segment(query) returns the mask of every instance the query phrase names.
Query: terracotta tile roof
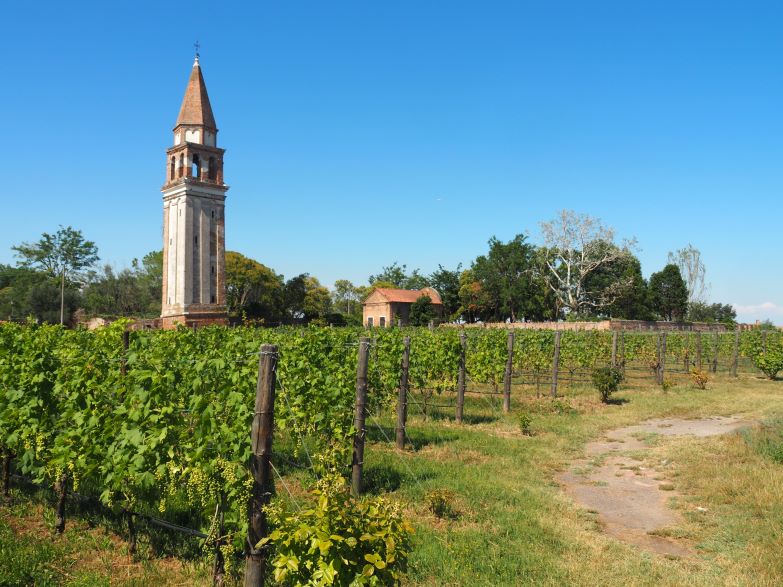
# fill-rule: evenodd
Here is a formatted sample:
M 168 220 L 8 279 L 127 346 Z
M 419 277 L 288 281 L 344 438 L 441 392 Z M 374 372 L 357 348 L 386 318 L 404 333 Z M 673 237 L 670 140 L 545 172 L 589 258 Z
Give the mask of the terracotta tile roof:
M 176 126 L 183 125 L 202 125 L 211 129 L 217 130 L 215 121 L 208 96 L 206 87 L 197 58 L 193 66 L 176 124 Z
M 393 302 L 414 303 L 420 296 L 427 295 L 430 297 L 433 304 L 442 304 L 441 299 L 437 291 L 432 288 L 424 288 L 421 290 L 410 290 L 386 288 L 377 288 L 373 291 L 380 293 L 388 302 Z

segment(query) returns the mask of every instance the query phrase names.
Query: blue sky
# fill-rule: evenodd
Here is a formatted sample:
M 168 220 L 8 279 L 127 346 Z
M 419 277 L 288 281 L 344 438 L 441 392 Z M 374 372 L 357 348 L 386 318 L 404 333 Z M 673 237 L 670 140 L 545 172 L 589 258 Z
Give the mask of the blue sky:
M 97 243 L 104 261 L 121 266 L 161 245 L 161 194 L 167 149 L 192 62 L 194 40 L 201 41 L 201 62 L 226 155 L 227 245 L 289 276 L 307 271 L 329 284 L 342 277 L 359 283 L 394 260 L 426 271 L 468 263 L 484 251 L 490 235 L 506 240 L 523 231 L 539 243 L 538 223 L 566 207 L 600 217 L 625 237 L 637 237 L 644 274 L 662 269 L 668 252 L 692 243 L 704 253 L 713 300 L 735 304 L 745 321 L 768 317 L 783 324 L 783 274 L 778 266 L 783 205 L 783 72 L 782 2 L 423 2 L 287 2 L 12 3 L 4 8 L 2 93 L 3 228 L 0 232 L 0 262 L 12 262 L 11 246 L 69 224 Z

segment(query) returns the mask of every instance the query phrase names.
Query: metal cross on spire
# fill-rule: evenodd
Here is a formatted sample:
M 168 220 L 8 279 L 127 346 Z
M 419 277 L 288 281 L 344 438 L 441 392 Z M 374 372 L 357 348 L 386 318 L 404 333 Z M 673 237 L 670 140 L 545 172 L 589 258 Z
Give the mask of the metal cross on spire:
M 195 51 L 195 57 L 198 61 L 199 57 L 199 54 L 200 44 L 198 40 L 194 43 Z

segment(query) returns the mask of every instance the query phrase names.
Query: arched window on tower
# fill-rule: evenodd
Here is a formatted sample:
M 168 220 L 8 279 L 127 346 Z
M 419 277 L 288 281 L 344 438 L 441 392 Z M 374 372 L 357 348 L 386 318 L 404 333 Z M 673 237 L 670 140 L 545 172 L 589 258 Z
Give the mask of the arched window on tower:
M 194 154 L 192 160 L 192 167 L 191 176 L 195 178 L 200 178 L 201 170 L 200 159 L 198 154 Z
M 178 172 L 179 177 L 182 177 L 184 172 L 185 164 L 185 160 L 184 155 L 183 153 L 180 157 L 179 174 Z
M 208 178 L 213 181 L 217 179 L 217 168 L 216 161 L 214 157 L 210 157 L 208 164 Z
M 176 159 L 173 155 L 171 158 L 170 165 L 170 180 L 174 180 L 175 178 Z

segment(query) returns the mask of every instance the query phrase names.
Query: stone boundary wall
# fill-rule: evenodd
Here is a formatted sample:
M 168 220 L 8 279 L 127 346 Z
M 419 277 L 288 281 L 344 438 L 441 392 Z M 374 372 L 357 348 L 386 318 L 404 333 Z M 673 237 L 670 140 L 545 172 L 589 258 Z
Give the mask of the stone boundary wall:
M 658 332 L 665 331 L 670 332 L 674 331 L 697 332 L 727 332 L 727 327 L 721 324 L 654 321 L 618 320 L 604 320 L 592 322 L 555 322 L 551 321 L 541 322 L 495 323 L 461 324 L 446 324 L 442 326 L 452 327 L 481 328 L 526 329 L 572 331 L 645 331 Z

